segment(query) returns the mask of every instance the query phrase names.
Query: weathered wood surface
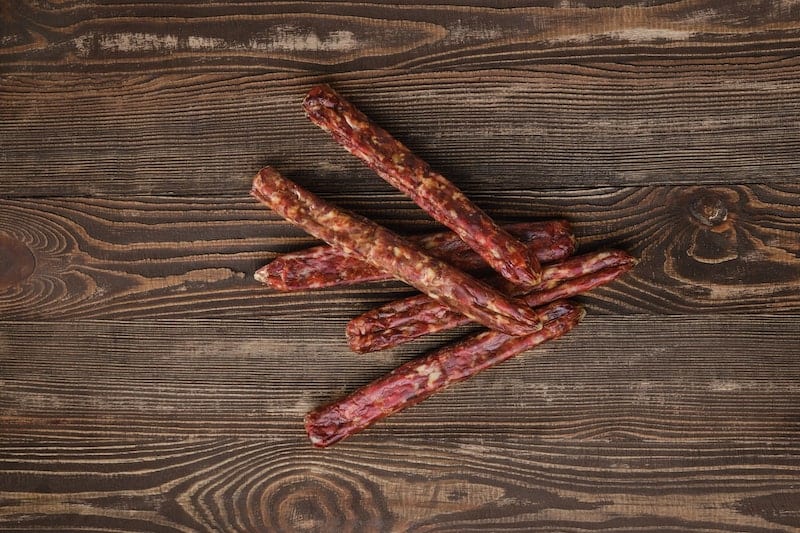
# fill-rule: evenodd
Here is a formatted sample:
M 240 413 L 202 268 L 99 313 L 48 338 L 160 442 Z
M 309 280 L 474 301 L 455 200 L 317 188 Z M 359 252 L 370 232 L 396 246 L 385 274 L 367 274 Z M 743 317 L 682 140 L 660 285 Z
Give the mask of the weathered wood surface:
M 378 2 L 303 2 L 178 5 L 139 2 L 105 5 L 75 1 L 53 3 L 29 0 L 3 6 L 3 58 L 9 69 L 25 71 L 69 71 L 214 70 L 248 67 L 262 71 L 293 72 L 330 67 L 351 71 L 374 69 L 446 70 L 521 63 L 547 57 L 555 63 L 560 57 L 630 59 L 652 58 L 671 59 L 735 57 L 794 56 L 800 40 L 800 7 L 792 0 L 734 3 L 711 0 L 660 1 L 644 5 L 623 0 L 611 0 L 581 4 L 536 0 L 528 2 L 461 1 L 439 2 L 432 7 L 416 0 L 400 6 Z
M 253 279 L 252 272 L 281 253 L 318 243 L 243 194 L 241 198 L 171 198 L 143 197 L 127 200 L 79 198 L 1 199 L 0 232 L 5 234 L 0 250 L 18 256 L 17 267 L 0 273 L 0 286 L 7 286 L 7 296 L 0 300 L 0 317 L 10 319 L 210 317 L 352 316 L 407 289 L 399 283 L 362 284 L 319 292 L 281 293 L 269 290 Z M 725 312 L 798 311 L 800 306 L 800 189 L 797 185 L 779 186 L 610 188 L 538 192 L 502 191 L 471 194 L 497 219 L 509 221 L 561 216 L 573 221 L 581 250 L 615 247 L 629 251 L 643 260 L 634 271 L 610 287 L 597 290 L 585 299 L 593 311 L 652 314 Z M 330 195 L 330 199 L 405 233 L 432 231 L 436 226 L 419 208 L 399 195 Z
M 312 407 L 331 400 L 383 374 L 404 361 L 465 332 L 466 328 L 370 355 L 349 354 L 343 333 L 344 319 L 298 319 L 232 321 L 228 320 L 117 322 L 13 322 L 0 339 L 5 352 L 24 356 L 3 361 L 3 432 L 24 437 L 179 437 L 204 435 L 303 440 L 302 415 Z M 352 441 L 392 440 L 395 436 L 462 436 L 479 441 L 487 435 L 524 434 L 531 438 L 557 441 L 562 439 L 664 441 L 679 443 L 743 439 L 768 443 L 793 439 L 800 428 L 800 365 L 796 364 L 800 333 L 795 327 L 798 314 L 782 315 L 727 315 L 716 317 L 587 317 L 581 327 L 557 342 L 546 344 L 383 423 Z
M 794 181 L 800 169 L 800 59 L 789 58 L 743 65 L 736 61 L 718 71 L 702 62 L 673 67 L 670 62 L 642 66 L 591 64 L 547 65 L 531 72 L 507 69 L 423 74 L 370 71 L 334 75 L 192 74 L 9 74 L 0 78 L 0 95 L 6 103 L 0 114 L 0 193 L 9 196 L 50 195 L 115 195 L 138 194 L 191 195 L 226 194 L 247 188 L 254 171 L 266 163 L 279 164 L 284 173 L 320 181 L 321 192 L 336 192 L 343 181 L 356 191 L 389 191 L 376 185 L 374 175 L 303 117 L 300 101 L 312 83 L 327 80 L 440 171 L 465 188 L 478 189 L 495 180 L 510 188 L 543 189 L 615 185 L 783 183 Z
M 800 110 L 800 3 L 792 1 L 530 2 L 444 1 L 431 6 L 423 2 L 106 3 L 32 1 L 0 2 L 0 531 L 587 531 L 796 531 L 800 526 Z M 481 375 L 328 450 L 313 450 L 303 435 L 302 414 L 473 328 L 439 334 L 380 354 L 349 354 L 343 332 L 347 318 L 409 290 L 392 282 L 286 295 L 270 292 L 253 281 L 252 272 L 277 254 L 316 243 L 248 198 L 250 178 L 266 162 L 326 197 L 408 234 L 436 229 L 435 223 L 304 119 L 299 103 L 310 84 L 326 80 L 446 175 L 501 222 L 563 217 L 573 221 L 583 251 L 615 246 L 640 256 L 643 262 L 627 277 L 582 299 L 591 313 L 573 333 Z
M 744 316 L 712 317 L 590 317 L 574 333 L 468 381 L 327 451 L 310 449 L 300 422 L 304 411 L 378 376 L 436 341 L 429 340 L 386 353 L 365 356 L 348 353 L 338 320 L 315 321 L 315 338 L 308 337 L 309 322 L 298 319 L 266 324 L 259 321 L 160 321 L 132 324 L 116 322 L 16 323 L 1 337 L 4 351 L 22 356 L 5 361 L 2 393 L 4 444 L 0 449 L 4 488 L 0 525 L 53 526 L 71 522 L 128 529 L 285 530 L 377 529 L 454 530 L 475 527 L 491 530 L 541 528 L 568 531 L 609 527 L 638 532 L 653 527 L 718 531 L 788 531 L 797 526 L 798 476 L 800 472 L 800 371 L 794 351 L 800 342 L 796 316 Z M 68 353 L 70 363 L 57 363 Z
M 612 185 L 778 183 L 795 180 L 800 167 L 796 154 L 800 149 L 800 6 L 793 2 L 730 3 L 717 0 L 696 0 L 644 6 L 612 1 L 590 8 L 539 1 L 514 9 L 461 5 L 426 6 L 320 2 L 179 6 L 146 3 L 103 6 L 73 2 L 52 5 L 30 2 L 4 3 L 0 28 L 0 114 L 0 195 L 113 194 L 227 194 L 245 187 L 254 170 L 267 161 L 279 162 L 283 171 L 326 176 L 331 191 L 345 178 L 357 189 L 374 190 L 371 174 L 301 116 L 300 101 L 310 84 L 326 79 L 436 167 L 468 186 L 481 187 L 490 179 L 517 188 Z
M 478 442 L 456 438 L 397 439 L 349 444 L 321 455 L 300 442 L 226 438 L 163 440 L 40 441 L 33 445 L 24 441 L 9 441 L 0 451 L 0 465 L 12 474 L 19 491 L 6 493 L 0 513 L 0 527 L 15 530 L 172 531 L 498 531 L 683 531 L 765 533 L 796 531 L 800 449 L 795 442 L 764 447 L 761 443 L 699 443 L 691 449 L 664 443 L 608 442 L 566 440 L 553 444 L 523 437 L 497 438 L 489 436 Z M 74 494 L 74 479 L 80 479 L 82 494 Z

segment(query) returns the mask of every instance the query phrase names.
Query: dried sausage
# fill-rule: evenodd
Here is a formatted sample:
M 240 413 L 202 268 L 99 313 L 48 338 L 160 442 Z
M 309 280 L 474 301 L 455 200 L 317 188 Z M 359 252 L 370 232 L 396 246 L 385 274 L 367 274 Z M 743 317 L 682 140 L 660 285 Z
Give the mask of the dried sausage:
M 328 245 L 324 245 L 282 255 L 255 272 L 255 278 L 276 290 L 289 291 L 314 289 L 363 282 L 391 279 L 391 276 L 358 258 Z M 561 260 L 574 253 L 576 245 L 569 223 L 563 219 L 541 222 L 518 223 L 504 226 L 505 230 L 527 245 L 541 263 L 548 263 Z M 484 260 L 453 232 L 442 232 L 421 236 L 413 236 L 406 238 L 431 256 L 444 260 L 460 270 L 473 271 L 488 268 Z
M 316 237 L 356 255 L 457 311 L 490 328 L 514 335 L 526 334 L 541 328 L 538 315 L 523 303 L 510 299 L 488 285 L 449 265 L 424 253 L 415 246 L 387 229 L 363 217 L 336 207 L 285 178 L 271 167 L 265 167 L 254 178 L 251 194 L 291 222 L 298 225 Z
M 443 306 L 424 295 L 417 295 L 391 302 L 360 315 L 349 322 L 346 331 L 349 344 L 352 350 L 361 353 L 376 351 L 393 347 L 408 342 L 426 334 L 454 328 L 469 323 L 469 319 Z M 502 288 L 508 293 L 518 296 L 526 295 L 521 299 L 534 308 L 557 299 L 571 297 L 611 281 L 631 269 L 637 261 L 622 250 L 592 253 L 574 257 L 557 264 L 546 266 L 543 271 L 543 282 L 536 287 L 511 286 Z
M 335 140 L 352 154 L 361 159 L 381 177 L 404 193 L 435 219 L 453 230 L 495 270 L 505 278 L 515 283 L 531 285 L 538 283 L 541 275 L 541 268 L 537 259 L 524 245 L 494 223 L 492 219 L 471 201 L 454 185 L 443 176 L 435 172 L 421 159 L 328 86 L 320 85 L 312 88 L 303 102 L 304 109 L 310 120 L 331 134 Z
M 367 312 L 351 320 L 348 324 L 346 332 L 350 347 L 354 352 L 365 353 L 390 348 L 413 340 L 424 335 L 453 328 L 470 323 L 469 319 L 423 295 L 417 295 L 389 303 Z M 637 261 L 628 254 L 621 251 L 604 251 L 577 256 L 543 268 L 543 282 L 535 288 L 518 286 L 506 287 L 506 291 L 519 296 L 521 291 L 528 293 L 521 299 L 533 308 L 557 300 L 574 296 L 610 282 L 632 268 Z
M 546 322 L 541 330 L 527 335 L 514 337 L 495 331 L 485 331 L 411 361 L 338 401 L 308 413 L 305 418 L 305 427 L 312 444 L 317 447 L 327 447 L 366 428 L 377 421 L 419 402 L 450 385 L 464 380 L 486 369 L 543 343 L 561 336 L 574 327 L 583 316 L 583 309 L 565 301 L 558 301 L 540 310 Z

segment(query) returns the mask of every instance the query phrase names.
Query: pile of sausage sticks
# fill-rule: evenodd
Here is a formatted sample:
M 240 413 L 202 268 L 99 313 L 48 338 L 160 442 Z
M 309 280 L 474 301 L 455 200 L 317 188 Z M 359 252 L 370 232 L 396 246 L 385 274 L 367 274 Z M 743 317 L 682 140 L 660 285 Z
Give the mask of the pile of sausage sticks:
M 256 272 L 255 278 L 280 291 L 305 290 L 396 278 L 416 288 L 421 294 L 386 304 L 351 320 L 346 328 L 347 341 L 354 352 L 364 353 L 394 347 L 424 335 L 476 322 L 488 329 L 410 361 L 342 399 L 307 413 L 304 426 L 313 445 L 324 448 L 487 368 L 567 333 L 583 318 L 584 309 L 566 299 L 612 281 L 635 266 L 636 260 L 624 251 L 612 250 L 573 256 L 577 245 L 568 222 L 561 220 L 518 223 L 500 227 L 454 185 L 325 84 L 313 87 L 302 102 L 307 118 L 331 134 L 332 138 L 451 231 L 405 238 L 360 215 L 341 209 L 288 180 L 272 167 L 262 168 L 254 179 L 251 194 L 282 217 L 328 244 L 280 256 Z

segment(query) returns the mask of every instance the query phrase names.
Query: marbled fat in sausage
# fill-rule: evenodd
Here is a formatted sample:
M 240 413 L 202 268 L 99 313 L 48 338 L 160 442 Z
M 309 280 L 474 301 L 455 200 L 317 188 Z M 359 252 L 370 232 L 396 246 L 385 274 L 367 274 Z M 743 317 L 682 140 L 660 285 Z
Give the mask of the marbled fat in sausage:
M 360 256 L 374 266 L 413 286 L 449 307 L 492 329 L 515 335 L 527 334 L 542 327 L 538 315 L 523 303 L 510 299 L 492 287 L 445 263 L 426 254 L 409 242 L 387 229 L 363 217 L 334 206 L 280 175 L 276 170 L 266 166 L 253 180 L 252 195 L 288 220 L 331 245 Z
M 482 371 L 543 343 L 561 336 L 574 327 L 583 316 L 583 310 L 570 302 L 554 302 L 539 311 L 545 320 L 543 329 L 528 335 L 513 337 L 494 331 L 485 331 L 411 361 L 338 401 L 308 413 L 305 418 L 305 428 L 313 446 L 327 447 L 364 429 L 377 421 L 419 402 L 450 385 L 464 380 Z
M 304 109 L 310 120 L 331 134 L 336 141 L 351 153 L 362 160 L 382 178 L 408 196 L 435 219 L 455 232 L 495 270 L 505 278 L 515 283 L 533 285 L 540 281 L 541 268 L 537 259 L 525 246 L 501 228 L 483 211 L 471 201 L 454 185 L 442 175 L 433 171 L 427 164 L 327 85 L 320 85 L 312 88 L 303 102 Z
M 390 275 L 356 257 L 334 247 L 323 245 L 281 255 L 255 272 L 254 277 L 274 289 L 284 291 L 308 290 L 357 283 L 391 279 Z M 563 219 L 550 221 L 519 223 L 507 225 L 502 227 L 526 245 L 542 264 L 561 260 L 574 253 L 576 245 L 569 223 Z M 445 261 L 459 270 L 474 271 L 488 268 L 484 260 L 453 232 L 441 232 L 420 236 L 411 236 L 406 238 L 428 254 Z

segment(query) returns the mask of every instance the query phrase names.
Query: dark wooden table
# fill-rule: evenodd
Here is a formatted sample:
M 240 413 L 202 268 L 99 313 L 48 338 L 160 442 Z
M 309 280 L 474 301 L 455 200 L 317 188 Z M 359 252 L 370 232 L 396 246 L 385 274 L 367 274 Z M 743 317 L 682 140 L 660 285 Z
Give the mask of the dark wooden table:
M 0 3 L 0 529 L 18 531 L 532 531 L 796 531 L 800 524 L 800 6 L 796 1 L 540 2 L 366 3 L 183 4 L 29 1 Z M 443 173 L 500 222 L 566 217 L 573 222 L 582 250 L 618 247 L 642 257 L 632 275 L 582 298 L 590 314 L 573 334 L 479 376 L 326 451 L 312 449 L 302 428 L 303 413 L 366 383 L 416 355 L 465 334 L 466 328 L 369 356 L 349 354 L 342 332 L 348 318 L 410 290 L 395 282 L 285 295 L 269 291 L 253 280 L 253 271 L 279 254 L 316 243 L 248 197 L 250 179 L 267 162 L 326 198 L 410 235 L 438 228 L 424 213 L 355 160 L 303 117 L 299 102 L 312 83 L 329 82 Z

